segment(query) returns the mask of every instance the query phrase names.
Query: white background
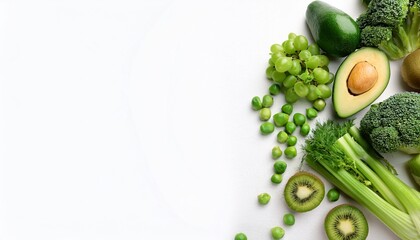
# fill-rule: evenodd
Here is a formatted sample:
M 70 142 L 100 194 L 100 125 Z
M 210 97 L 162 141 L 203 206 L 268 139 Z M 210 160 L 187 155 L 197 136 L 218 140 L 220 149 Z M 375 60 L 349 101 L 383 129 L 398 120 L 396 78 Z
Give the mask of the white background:
M 236 232 L 245 232 L 249 239 L 270 239 L 269 229 L 275 225 L 283 226 L 281 218 L 288 210 L 282 198 L 283 183 L 278 186 L 270 184 L 273 162 L 270 158 L 271 148 L 276 144 L 274 136 L 262 137 L 258 132 L 259 121 L 256 113 L 250 109 L 250 98 L 265 95 L 269 84 L 264 75 L 270 45 L 284 40 L 290 31 L 308 36 L 304 14 L 309 0 L 288 2 L 277 0 L 253 1 L 122 0 L 24 1 L 5 0 L 0 2 L 0 87 L 1 91 L 0 118 L 2 125 L 0 136 L 0 240 L 123 239 L 233 239 Z M 286 228 L 286 239 L 325 239 L 323 220 L 329 209 L 338 204 L 352 201 L 344 197 L 337 203 L 322 202 L 321 206 L 310 212 L 296 215 L 296 225 Z M 391 240 L 397 238 L 372 215 L 363 209 L 370 224 L 369 239 Z M 404 89 L 399 76 L 399 62 L 392 62 L 391 82 L 380 99 Z M 359 0 L 349 1 L 327 1 L 356 17 L 363 11 Z M 258 205 L 256 195 L 265 191 L 273 195 L 270 204 L 263 207 Z M 297 170 L 300 159 L 288 160 L 289 166 L 284 181 Z M 395 165 L 400 166 L 409 156 L 390 155 Z M 330 103 L 319 119 L 333 118 Z M 331 70 L 335 71 L 342 58 L 331 63 Z M 279 108 L 283 100 L 279 96 L 273 109 Z M 400 177 L 408 180 L 403 170 Z M 302 102 L 299 108 L 304 109 L 306 103 Z M 331 186 L 326 182 L 327 191 Z

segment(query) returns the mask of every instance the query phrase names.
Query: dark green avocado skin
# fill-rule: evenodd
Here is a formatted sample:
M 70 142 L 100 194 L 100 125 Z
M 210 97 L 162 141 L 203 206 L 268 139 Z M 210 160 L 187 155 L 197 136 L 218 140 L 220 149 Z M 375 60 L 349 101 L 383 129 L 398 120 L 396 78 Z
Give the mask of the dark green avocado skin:
M 360 41 L 360 30 L 357 24 L 352 17 L 351 17 L 346 13 L 322 1 L 314 1 L 308 5 L 306 13 L 306 22 L 315 41 L 321 49 L 329 55 L 336 57 L 345 57 L 358 48 Z

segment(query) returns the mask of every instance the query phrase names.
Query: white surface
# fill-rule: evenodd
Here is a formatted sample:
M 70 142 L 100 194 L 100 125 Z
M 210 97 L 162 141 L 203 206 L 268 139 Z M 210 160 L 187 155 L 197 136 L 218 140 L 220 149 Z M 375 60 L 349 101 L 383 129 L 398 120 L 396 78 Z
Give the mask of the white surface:
M 270 158 L 270 151 L 275 142 L 275 138 L 259 136 L 257 115 L 248 106 L 253 95 L 264 95 L 269 84 L 264 75 L 270 44 L 284 40 L 290 31 L 309 36 L 304 19 L 304 12 L 310 0 L 287 2 L 288 8 L 283 1 L 176 1 L 172 0 L 146 1 L 44 1 L 4 1 L 0 2 L 0 87 L 2 96 L 0 118 L 2 122 L 0 152 L 0 240 L 52 239 L 175 239 L 232 239 L 236 232 L 244 231 L 250 239 L 270 239 L 269 229 L 276 225 L 282 226 L 282 215 L 288 211 L 280 195 L 284 185 L 275 186 L 270 183 L 273 162 Z M 324 239 L 323 219 L 327 211 L 336 205 L 324 200 L 320 207 L 308 213 L 296 215 L 296 225 L 286 228 L 286 239 Z M 370 231 L 369 239 L 391 240 L 397 238 L 368 212 L 364 211 L 369 220 Z M 355 17 L 362 11 L 359 1 L 328 1 Z M 379 100 L 401 89 L 397 63 L 393 63 L 391 83 Z M 256 197 L 260 192 L 269 192 L 272 196 L 271 203 L 263 208 L 257 204 Z M 299 160 L 290 160 L 285 180 L 297 169 Z M 332 117 L 330 104 L 320 118 Z M 338 61 L 331 64 L 332 71 L 336 69 Z M 339 203 L 351 201 L 342 197 Z M 400 156 L 396 165 L 404 161 Z

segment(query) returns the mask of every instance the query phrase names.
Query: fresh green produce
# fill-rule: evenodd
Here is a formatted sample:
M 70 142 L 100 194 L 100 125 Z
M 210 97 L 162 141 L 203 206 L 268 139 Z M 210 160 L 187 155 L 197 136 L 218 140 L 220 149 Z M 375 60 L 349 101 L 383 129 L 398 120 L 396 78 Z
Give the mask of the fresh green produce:
M 277 159 L 281 157 L 282 153 L 282 151 L 279 146 L 276 146 L 272 148 L 272 157 L 273 159 Z
M 297 212 L 306 212 L 311 210 L 315 208 L 320 204 L 324 197 L 325 189 L 323 182 L 316 176 L 308 172 L 301 171 L 296 173 L 291 177 L 289 179 L 285 186 L 284 193 L 285 200 L 289 208 Z
M 334 202 L 338 200 L 340 196 L 340 194 L 338 190 L 334 188 L 330 189 L 327 193 L 327 198 L 330 202 Z
M 315 41 L 319 46 L 323 50 L 328 54 L 337 57 L 342 57 L 346 56 L 354 51 L 358 48 L 360 41 L 360 32 L 359 27 L 352 17 L 343 11 L 334 7 L 329 4 L 322 1 L 313 1 L 308 6 L 306 12 L 306 22 Z
M 273 227 L 271 230 L 271 234 L 273 239 L 276 240 L 282 239 L 284 237 L 285 233 L 284 229 L 280 227 L 276 226 L 278 227 Z
M 280 143 L 286 143 L 289 136 L 288 133 L 287 133 L 284 131 L 280 131 L 277 135 L 277 141 Z
M 267 78 L 274 82 L 284 94 L 287 104 L 281 111 L 289 115 L 293 112 L 292 104 L 296 102 L 301 98 L 305 98 L 311 102 L 319 98 L 325 99 L 330 97 L 331 93 L 331 89 L 328 85 L 334 80 L 334 75 L 328 71 L 329 60 L 327 56 L 321 54 L 318 45 L 314 44 L 310 44 L 305 36 L 290 33 L 287 40 L 280 44 L 273 44 L 270 49 L 271 55 L 269 61 L 269 65 L 266 71 Z M 271 90 L 273 85 L 269 86 Z
M 363 117 L 360 122 L 360 130 L 362 134 L 372 145 L 377 151 L 384 153 L 400 150 L 409 154 L 420 154 L 420 93 L 410 92 L 403 92 L 401 93 L 397 93 L 383 101 L 372 105 L 369 110 Z
M 401 68 L 401 74 L 402 78 L 406 84 L 410 87 L 414 89 L 420 90 L 420 67 L 419 69 L 420 63 L 420 49 L 418 49 L 408 55 L 403 61 Z
M 304 115 L 301 113 L 295 113 L 293 116 L 293 120 L 296 126 L 300 126 L 304 124 L 306 122 L 306 118 L 305 115 Z
M 287 159 L 291 159 L 297 156 L 297 151 L 295 146 L 288 146 L 284 151 L 284 153 Z
M 316 110 L 321 111 L 325 108 L 326 104 L 325 100 L 323 99 L 316 99 L 315 101 L 314 99 L 313 106 Z
M 358 50 L 352 53 L 342 62 L 337 71 L 333 87 L 333 94 L 332 98 L 334 108 L 338 116 L 342 118 L 346 118 L 352 116 L 366 107 L 378 98 L 383 92 L 387 86 L 390 78 L 390 67 L 389 60 L 383 52 L 375 48 L 368 48 L 367 47 Z
M 271 117 L 271 112 L 270 108 L 262 108 L 259 113 L 259 119 L 262 121 L 266 121 L 270 119 Z
M 293 111 L 293 105 L 288 103 L 284 104 L 281 108 L 281 110 L 282 112 L 288 114 L 286 115 L 291 115 L 291 114 Z
M 288 134 L 292 134 L 296 129 L 296 124 L 293 122 L 287 122 L 285 126 L 285 130 Z
M 262 193 L 257 196 L 259 204 L 264 205 L 268 204 L 269 200 L 270 202 L 271 196 L 267 193 Z
M 265 135 L 272 134 L 270 133 L 274 132 L 275 127 L 273 123 L 269 122 L 265 122 L 260 125 L 260 130 L 261 134 Z
M 353 206 L 347 204 L 343 204 L 337 206 L 330 210 L 326 217 L 324 222 L 324 226 L 328 239 L 341 240 L 364 240 L 367 238 L 369 230 L 367 221 L 363 213 L 357 208 Z
M 414 51 L 420 47 L 420 0 L 371 0 L 366 11 L 357 18 L 357 22 L 361 30 L 361 46 L 376 47 L 382 50 L 391 59 L 399 59 Z
M 318 113 L 318 111 L 314 108 L 310 107 L 312 108 L 307 108 L 306 111 L 306 117 L 311 120 L 317 117 Z
M 295 146 L 297 143 L 297 137 L 292 135 L 293 136 L 289 136 L 289 138 L 288 138 L 286 143 L 287 143 L 288 146 Z
M 279 160 L 274 163 L 274 169 L 275 173 L 279 174 L 283 174 L 286 170 L 287 167 L 287 163 L 283 161 Z
M 276 174 L 273 174 L 271 178 L 271 182 L 277 184 L 281 183 L 283 179 L 282 175 L 280 174 L 274 173 Z
M 256 111 L 261 109 L 262 107 L 262 103 L 260 97 L 256 96 L 252 98 L 251 102 L 251 106 L 253 110 L 257 110 Z
M 302 125 L 300 129 L 300 134 L 303 136 L 307 136 L 309 134 L 310 130 L 310 125 L 307 123 L 306 123 Z
M 412 159 L 407 162 L 407 167 L 415 182 L 419 185 L 420 185 L 420 154 L 416 155 L 412 158 Z
M 285 225 L 291 226 L 295 224 L 295 216 L 291 213 L 286 213 L 283 217 L 283 221 Z
M 397 235 L 400 239 L 420 239 L 420 193 L 407 185 L 395 176 L 390 165 L 383 159 L 371 153 L 373 150 L 369 145 L 367 141 L 362 138 L 360 132 L 354 125 L 352 121 L 336 122 L 329 120 L 322 123 L 318 122 L 310 137 L 306 139 L 304 149 L 304 161 L 312 168 L 347 195 L 368 209 L 375 215 Z
M 283 126 L 287 124 L 289 119 L 289 115 L 285 113 L 281 113 L 283 112 L 274 114 L 273 118 L 274 124 L 278 127 L 279 127 Z
M 262 107 L 266 108 L 270 108 L 273 105 L 274 101 L 273 97 L 269 95 L 264 95 L 262 101 Z
M 247 236 L 243 233 L 238 233 L 237 235 L 236 233 L 234 240 L 247 240 Z
M 269 88 L 269 93 L 272 95 L 277 95 L 281 92 L 281 88 L 279 84 L 273 83 L 275 84 L 272 84 Z

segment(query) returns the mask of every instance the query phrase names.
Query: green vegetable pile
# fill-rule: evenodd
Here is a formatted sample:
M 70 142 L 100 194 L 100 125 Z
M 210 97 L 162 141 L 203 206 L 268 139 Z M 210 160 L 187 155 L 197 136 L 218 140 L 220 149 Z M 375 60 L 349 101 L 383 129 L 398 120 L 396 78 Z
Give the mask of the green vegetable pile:
M 414 51 L 420 47 L 420 0 L 371 0 L 368 5 L 366 12 L 360 15 L 357 22 L 361 30 L 361 46 L 377 47 L 386 53 L 390 59 L 399 59 Z

